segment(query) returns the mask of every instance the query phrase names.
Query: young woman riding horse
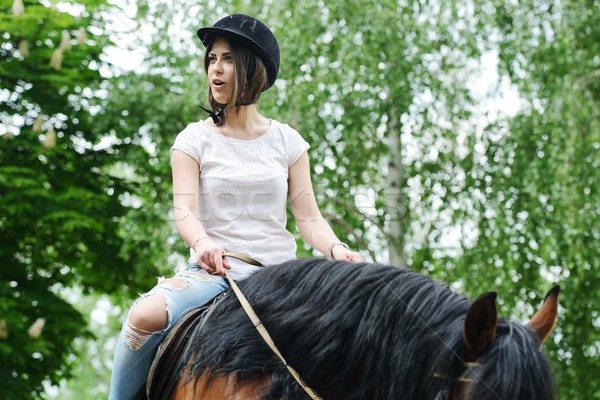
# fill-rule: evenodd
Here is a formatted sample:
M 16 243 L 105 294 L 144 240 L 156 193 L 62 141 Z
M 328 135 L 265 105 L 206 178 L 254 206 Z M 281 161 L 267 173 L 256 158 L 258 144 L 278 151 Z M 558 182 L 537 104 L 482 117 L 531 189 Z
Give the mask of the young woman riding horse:
M 220 19 L 214 26 L 198 29 L 198 36 L 206 48 L 204 63 L 209 85 L 209 119 L 189 124 L 177 137 L 171 151 L 173 179 L 174 215 L 179 234 L 190 246 L 189 267 L 172 278 L 161 282 L 134 304 L 125 322 L 116 348 L 111 382 L 110 399 L 127 400 L 132 398 L 145 381 L 157 347 L 176 321 L 192 308 L 204 304 L 228 287 L 223 277 L 225 269 L 233 280 L 244 280 L 258 269 L 240 262 L 223 259 L 225 251 L 245 253 L 265 264 L 272 264 L 295 258 L 296 244 L 294 236 L 286 230 L 286 203 L 289 198 L 297 226 L 304 240 L 319 251 L 337 260 L 362 261 L 361 257 L 338 239 L 319 211 L 312 188 L 306 142 L 292 127 L 265 117 L 258 112 L 257 101 L 260 95 L 274 84 L 279 70 L 279 47 L 273 33 L 261 22 L 249 16 L 237 14 Z

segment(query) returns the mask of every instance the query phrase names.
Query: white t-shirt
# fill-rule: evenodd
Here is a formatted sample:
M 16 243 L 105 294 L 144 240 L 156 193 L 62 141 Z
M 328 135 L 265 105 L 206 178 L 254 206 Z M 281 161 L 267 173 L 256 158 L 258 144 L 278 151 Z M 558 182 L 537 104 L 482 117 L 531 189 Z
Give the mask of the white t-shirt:
M 296 245 L 294 237 L 286 228 L 286 210 L 288 186 L 288 170 L 310 146 L 291 126 L 272 120 L 269 129 L 261 136 L 252 140 L 239 140 L 225 136 L 202 122 L 191 123 L 179 133 L 172 147 L 187 154 L 197 161 L 200 167 L 200 219 L 208 235 L 227 251 L 240 252 L 256 259 L 265 265 L 284 262 L 296 257 Z M 234 280 L 243 279 L 258 269 L 231 257 L 228 262 L 233 266 L 229 273 Z M 197 259 L 194 249 L 190 249 L 189 263 L 195 263 Z

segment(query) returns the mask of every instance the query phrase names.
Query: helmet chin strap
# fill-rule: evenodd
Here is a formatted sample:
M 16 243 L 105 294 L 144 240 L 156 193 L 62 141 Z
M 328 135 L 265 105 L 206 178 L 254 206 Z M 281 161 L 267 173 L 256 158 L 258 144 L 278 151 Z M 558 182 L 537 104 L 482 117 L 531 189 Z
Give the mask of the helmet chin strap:
M 208 113 L 210 118 L 212 118 L 213 122 L 215 125 L 219 123 L 219 121 L 223 115 L 223 108 L 217 111 L 206 108 L 201 105 L 200 104 L 199 108 Z M 236 107 L 243 106 L 247 106 L 253 104 L 257 102 L 260 96 L 260 94 L 254 98 L 246 102 L 236 103 Z
M 215 111 L 204 107 L 200 105 L 199 107 L 204 111 L 207 112 L 212 119 L 214 124 L 218 124 L 219 120 L 223 115 L 223 111 L 222 107 L 219 111 L 215 112 Z

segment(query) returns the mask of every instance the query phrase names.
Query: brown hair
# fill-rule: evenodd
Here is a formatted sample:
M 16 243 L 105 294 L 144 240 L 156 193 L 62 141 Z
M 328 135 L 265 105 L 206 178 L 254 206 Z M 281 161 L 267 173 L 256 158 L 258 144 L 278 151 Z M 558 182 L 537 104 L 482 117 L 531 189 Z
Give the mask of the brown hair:
M 227 104 L 221 104 L 216 101 L 212 95 L 209 81 L 208 101 L 212 109 L 218 112 L 219 120 L 215 125 L 223 125 L 226 113 L 231 110 L 238 113 L 240 105 L 247 105 L 256 101 L 260 95 L 267 87 L 269 82 L 267 70 L 261 57 L 250 47 L 225 36 L 233 55 L 234 69 L 234 79 L 231 98 Z M 209 59 L 208 55 L 212 49 L 216 36 L 207 47 L 204 57 L 204 68 L 206 73 L 208 73 Z

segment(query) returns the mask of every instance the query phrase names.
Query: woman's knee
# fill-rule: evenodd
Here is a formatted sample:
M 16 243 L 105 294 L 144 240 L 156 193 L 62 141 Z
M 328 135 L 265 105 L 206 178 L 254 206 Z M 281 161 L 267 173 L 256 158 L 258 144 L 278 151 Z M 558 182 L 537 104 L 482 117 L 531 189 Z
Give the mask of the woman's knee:
M 162 295 L 150 295 L 141 299 L 132 307 L 127 320 L 124 333 L 124 338 L 126 342 L 132 350 L 136 350 L 145 344 L 153 334 L 166 328 L 168 321 L 168 312 L 166 300 Z
M 165 328 L 168 320 L 166 299 L 162 296 L 158 295 L 150 295 L 143 298 L 133 306 L 128 319 L 129 323 L 141 331 L 154 332 L 159 331 Z
M 179 276 L 168 279 L 160 278 L 157 288 L 160 288 L 159 293 L 163 293 L 171 299 L 167 304 L 167 299 L 161 294 L 151 293 L 142 297 L 139 301 L 135 303 L 130 312 L 124 330 L 124 339 L 130 348 L 135 351 L 141 347 L 155 334 L 162 331 L 167 328 L 170 316 L 169 304 L 175 307 L 174 313 L 178 316 L 182 300 L 186 298 L 185 292 L 192 289 L 193 281 L 212 281 L 212 277 L 199 274 L 191 274 L 188 276 Z

